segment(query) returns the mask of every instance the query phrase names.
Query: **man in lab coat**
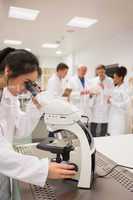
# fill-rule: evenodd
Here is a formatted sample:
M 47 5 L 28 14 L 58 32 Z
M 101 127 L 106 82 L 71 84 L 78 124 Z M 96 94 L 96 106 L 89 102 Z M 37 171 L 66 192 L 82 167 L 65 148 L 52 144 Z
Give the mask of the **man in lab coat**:
M 55 97 L 59 97 L 63 96 L 64 92 L 64 83 L 63 81 L 66 76 L 68 72 L 69 67 L 64 63 L 60 63 L 57 65 L 56 72 L 56 73 L 52 75 L 52 77 L 48 80 L 48 84 L 47 89 L 46 89 L 49 94 L 55 96 Z M 52 130 L 49 130 L 49 137 L 54 137 L 54 132 L 53 134 Z
M 105 66 L 103 65 L 99 65 L 96 70 L 97 74 L 97 76 L 93 81 L 93 88 L 95 91 L 96 95 L 93 95 L 92 100 L 93 98 L 92 111 L 91 128 L 91 132 L 94 137 L 99 136 L 105 136 L 107 133 L 108 122 L 109 108 L 108 99 L 111 95 L 113 87 L 113 80 L 109 77 L 105 75 Z
M 66 76 L 68 72 L 69 67 L 64 63 L 60 63 L 57 65 L 56 72 L 56 73 L 52 75 L 52 76 L 48 81 L 48 85 L 46 90 L 49 91 L 47 92 L 54 96 L 62 96 L 64 92 L 64 90 L 63 85 L 64 87 L 63 81 Z
M 77 74 L 69 79 L 68 84 L 68 88 L 72 89 L 72 91 L 70 95 L 70 102 L 76 106 L 76 107 L 80 109 L 82 115 L 88 116 L 90 118 L 89 101 L 90 95 L 89 91 L 90 81 L 86 76 L 87 72 L 87 67 L 84 65 L 80 65 L 77 70 Z

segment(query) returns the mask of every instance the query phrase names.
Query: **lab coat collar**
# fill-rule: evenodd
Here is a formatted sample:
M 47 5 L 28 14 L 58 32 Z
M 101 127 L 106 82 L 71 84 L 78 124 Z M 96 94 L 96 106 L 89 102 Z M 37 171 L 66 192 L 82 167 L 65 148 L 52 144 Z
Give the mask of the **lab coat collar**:
M 8 104 L 15 103 L 16 103 L 17 99 L 17 96 L 13 96 L 7 87 L 5 87 L 3 91 L 2 101 L 4 101 L 8 103 Z
M 61 78 L 60 79 L 57 73 L 55 73 L 55 75 L 54 73 L 52 77 L 58 79 L 60 81 L 64 80 Z
M 106 81 L 108 77 L 105 75 L 105 77 L 102 81 L 102 82 Z M 101 82 L 100 78 L 99 77 L 98 75 L 97 79 Z
M 124 81 L 121 85 L 117 85 L 116 88 L 121 88 L 119 89 L 124 88 L 126 89 L 125 86 Z
M 16 96 L 12 95 L 8 88 L 6 86 L 4 89 L 6 99 L 7 98 L 12 98 L 16 99 L 18 97 Z

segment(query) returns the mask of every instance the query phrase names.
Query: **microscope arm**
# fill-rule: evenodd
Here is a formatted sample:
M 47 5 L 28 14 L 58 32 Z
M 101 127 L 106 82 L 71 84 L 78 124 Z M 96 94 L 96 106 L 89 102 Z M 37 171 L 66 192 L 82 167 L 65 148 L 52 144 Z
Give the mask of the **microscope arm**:
M 95 148 L 92 136 L 91 135 L 87 128 L 85 127 L 81 121 L 81 117 L 80 112 L 76 107 L 65 101 L 60 98 L 56 98 L 58 99 L 52 99 L 45 104 L 45 111 L 44 120 L 47 126 L 48 127 L 54 132 L 58 132 L 59 130 L 63 130 L 67 132 L 69 134 L 73 133 L 72 134 L 76 135 L 79 141 L 80 151 L 80 153 L 81 154 L 77 155 L 79 160 L 80 160 L 80 172 L 78 184 L 78 187 L 83 188 L 89 189 L 91 186 L 92 175 L 95 167 Z M 63 148 L 51 147 L 50 147 L 46 145 L 40 147 L 44 149 L 55 153 L 63 153 Z M 47 100 L 46 96 L 45 97 Z

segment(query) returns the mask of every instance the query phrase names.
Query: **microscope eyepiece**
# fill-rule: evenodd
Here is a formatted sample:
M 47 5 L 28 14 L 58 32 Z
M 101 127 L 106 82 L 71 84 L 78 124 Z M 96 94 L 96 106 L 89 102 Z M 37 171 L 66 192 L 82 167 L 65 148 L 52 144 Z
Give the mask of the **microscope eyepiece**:
M 32 82 L 33 81 L 26 81 L 25 84 L 25 88 L 30 92 L 31 92 L 32 95 L 35 96 L 38 94 L 38 91 L 36 87 L 37 87 L 37 84 Z

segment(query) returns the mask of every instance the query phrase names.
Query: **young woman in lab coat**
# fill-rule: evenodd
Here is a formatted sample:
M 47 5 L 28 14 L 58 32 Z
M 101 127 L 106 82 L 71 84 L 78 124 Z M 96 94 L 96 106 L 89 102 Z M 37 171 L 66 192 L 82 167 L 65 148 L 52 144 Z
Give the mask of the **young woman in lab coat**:
M 14 137 L 22 137 L 28 134 L 30 134 L 36 123 L 39 119 L 41 115 L 41 107 L 38 102 L 34 98 L 34 104 L 30 105 L 26 113 L 22 113 L 20 110 L 17 95 L 26 92 L 25 82 L 29 81 L 35 81 L 41 73 L 41 70 L 39 66 L 38 59 L 31 53 L 25 50 L 16 50 L 11 48 L 7 48 L 0 52 L 0 72 L 3 76 L 1 75 L 2 83 L 5 83 L 5 86 L 2 92 L 1 91 L 2 96 L 0 104 L 0 200 L 10 200 L 10 188 L 9 177 L 40 186 L 44 186 L 47 178 L 55 179 L 66 178 L 71 178 L 75 173 L 73 165 L 66 165 L 54 163 L 49 163 L 48 158 L 40 159 L 40 161 L 37 157 L 26 155 L 22 155 L 14 151 L 12 145 Z
M 108 101 L 108 103 L 112 106 L 110 107 L 109 120 L 108 133 L 111 135 L 117 135 L 126 134 L 128 131 L 127 123 L 128 109 L 128 105 L 130 101 L 129 96 L 125 87 L 124 83 L 124 79 L 127 73 L 127 69 L 124 67 L 119 67 L 115 73 L 114 76 L 114 83 L 116 86 L 113 91 L 111 96 Z

